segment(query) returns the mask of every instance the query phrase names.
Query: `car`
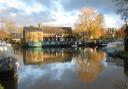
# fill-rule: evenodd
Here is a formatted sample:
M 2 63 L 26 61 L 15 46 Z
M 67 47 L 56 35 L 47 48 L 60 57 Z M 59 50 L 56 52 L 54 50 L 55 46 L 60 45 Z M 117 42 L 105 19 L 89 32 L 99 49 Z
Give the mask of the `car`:
M 14 52 L 12 47 L 5 45 L 0 45 L 0 79 L 10 79 L 18 77 L 17 76 L 18 64 L 19 66 L 18 62 L 14 56 Z

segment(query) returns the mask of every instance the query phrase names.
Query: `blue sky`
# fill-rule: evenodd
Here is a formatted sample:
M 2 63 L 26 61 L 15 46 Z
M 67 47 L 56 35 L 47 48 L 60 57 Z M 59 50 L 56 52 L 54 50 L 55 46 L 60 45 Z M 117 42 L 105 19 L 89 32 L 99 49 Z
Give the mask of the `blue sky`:
M 65 26 L 73 26 L 74 24 L 77 20 L 80 9 L 84 7 L 93 7 L 97 9 L 100 13 L 104 14 L 105 18 L 105 22 L 107 27 L 118 27 L 122 24 L 120 20 L 120 17 L 114 12 L 116 12 L 116 8 L 112 0 L 0 0 L 0 15 L 1 19 L 2 17 L 7 19 L 11 19 L 12 20 L 19 25 L 34 25 L 40 23 L 44 24 L 45 25 Z

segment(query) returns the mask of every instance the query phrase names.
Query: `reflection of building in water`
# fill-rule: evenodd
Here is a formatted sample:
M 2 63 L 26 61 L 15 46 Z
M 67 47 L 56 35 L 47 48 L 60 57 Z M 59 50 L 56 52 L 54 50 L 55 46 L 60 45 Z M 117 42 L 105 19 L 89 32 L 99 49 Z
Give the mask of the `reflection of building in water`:
M 4 89 L 18 89 L 18 80 L 16 79 L 13 79 L 9 80 L 0 80 L 0 83 L 3 88 Z M 0 89 L 1 89 L 1 88 L 0 87 Z
M 93 82 L 91 81 L 95 80 L 96 77 L 103 69 L 102 61 L 105 60 L 106 54 L 104 52 L 95 50 L 96 49 L 92 49 L 86 48 L 88 49 L 84 49 L 83 51 L 80 52 L 82 53 L 78 54 L 80 55 L 75 58 L 77 59 L 76 62 L 77 71 L 79 74 L 81 79 L 85 81 L 86 82 Z
M 24 63 L 27 64 L 38 64 L 42 63 L 46 64 L 44 63 L 48 64 L 46 63 L 61 62 L 70 61 L 72 58 L 72 54 L 73 56 L 72 51 L 70 54 L 69 51 L 61 49 L 57 48 L 59 49 L 55 48 L 54 50 L 54 48 L 48 49 L 49 48 L 44 49 L 38 48 L 31 48 L 26 50 L 25 49 L 24 56 Z

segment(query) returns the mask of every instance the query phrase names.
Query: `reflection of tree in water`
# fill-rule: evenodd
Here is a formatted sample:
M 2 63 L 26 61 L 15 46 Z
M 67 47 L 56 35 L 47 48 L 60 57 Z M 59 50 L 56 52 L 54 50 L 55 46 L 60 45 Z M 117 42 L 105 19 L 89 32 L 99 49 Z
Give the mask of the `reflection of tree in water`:
M 94 80 L 99 73 L 103 70 L 103 65 L 101 63 L 105 58 L 106 54 L 104 52 L 95 50 L 96 49 L 92 49 L 86 48 L 88 49 L 85 49 L 80 53 L 78 57 L 76 57 L 76 63 L 77 71 L 79 74 L 81 79 L 87 82 L 91 82 L 94 81 Z

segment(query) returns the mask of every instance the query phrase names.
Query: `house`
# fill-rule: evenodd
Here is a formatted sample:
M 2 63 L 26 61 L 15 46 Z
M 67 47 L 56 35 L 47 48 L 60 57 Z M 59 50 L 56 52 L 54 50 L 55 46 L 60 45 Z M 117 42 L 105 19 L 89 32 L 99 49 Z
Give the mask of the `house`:
M 29 26 L 31 27 L 24 27 L 23 33 L 24 43 L 25 45 L 30 46 L 42 46 L 40 45 L 45 46 L 50 46 L 54 45 L 52 46 L 57 46 L 62 45 L 62 43 L 66 44 L 69 43 L 74 40 L 74 39 L 71 27 L 50 27 L 46 26 L 40 27 L 35 27 Z
M 117 29 L 115 28 L 108 28 L 107 31 L 114 37 L 115 34 Z
M 43 33 L 41 29 L 37 27 L 33 27 L 31 26 L 29 27 L 24 27 L 23 32 L 23 37 L 24 45 L 27 46 L 33 46 L 31 47 L 35 46 L 33 47 L 42 46 L 43 37 Z
M 41 28 L 43 29 L 42 30 L 44 34 L 43 33 L 44 42 L 45 40 L 48 41 L 69 41 L 73 40 L 72 30 L 71 27 L 51 27 L 45 26 Z
M 22 33 L 14 32 L 12 33 L 10 33 L 10 35 L 12 39 L 12 41 L 17 42 L 21 42 L 22 37 L 23 39 L 23 34 Z
M 74 39 L 71 27 L 54 27 L 45 26 L 41 27 L 41 28 L 43 32 L 43 46 L 71 46 L 72 42 Z

